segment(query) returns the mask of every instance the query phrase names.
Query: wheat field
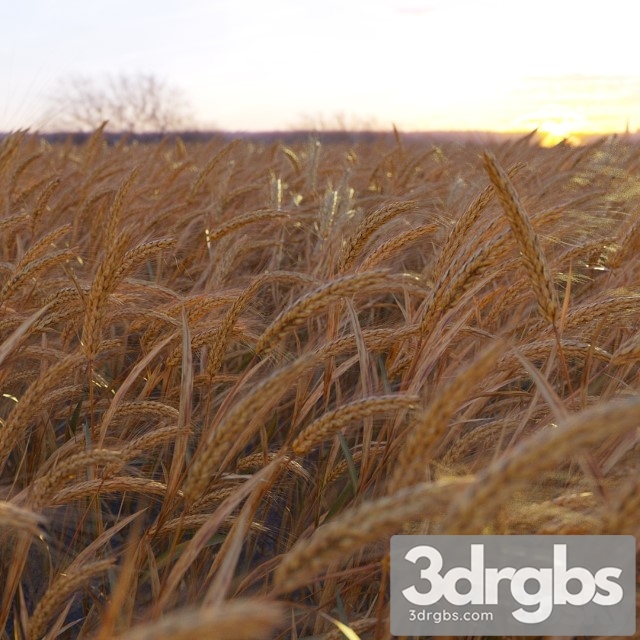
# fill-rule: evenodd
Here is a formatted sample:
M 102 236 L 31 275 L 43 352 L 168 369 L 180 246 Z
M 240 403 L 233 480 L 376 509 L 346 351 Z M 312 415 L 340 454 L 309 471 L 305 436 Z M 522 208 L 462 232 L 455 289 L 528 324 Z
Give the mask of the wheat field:
M 388 538 L 396 533 L 640 534 L 639 473 L 636 430 L 640 422 L 640 149 L 622 139 L 603 139 L 581 147 L 540 148 L 530 137 L 498 144 L 421 144 L 396 136 L 328 143 L 312 136 L 291 144 L 250 140 L 186 142 L 175 136 L 150 145 L 133 140 L 110 143 L 99 129 L 84 143 L 52 143 L 26 131 L 7 135 L 0 143 L 0 637 L 125 639 L 228 638 L 389 638 Z

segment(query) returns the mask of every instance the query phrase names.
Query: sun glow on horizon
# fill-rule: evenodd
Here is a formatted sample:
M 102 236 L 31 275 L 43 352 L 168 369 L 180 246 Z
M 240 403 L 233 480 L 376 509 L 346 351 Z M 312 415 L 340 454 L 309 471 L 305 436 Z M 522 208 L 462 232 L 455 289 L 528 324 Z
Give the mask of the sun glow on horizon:
M 516 119 L 509 129 L 516 131 L 530 131 L 537 130 L 539 142 L 542 146 L 551 147 L 563 142 L 572 145 L 578 145 L 586 135 L 598 133 L 589 119 L 576 110 L 571 110 L 559 105 L 549 105 L 544 108 Z

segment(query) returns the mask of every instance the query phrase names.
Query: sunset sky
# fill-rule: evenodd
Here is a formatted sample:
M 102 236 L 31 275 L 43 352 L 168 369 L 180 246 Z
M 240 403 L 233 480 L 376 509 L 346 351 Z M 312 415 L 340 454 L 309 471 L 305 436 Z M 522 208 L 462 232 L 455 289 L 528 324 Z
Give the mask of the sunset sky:
M 336 123 L 339 115 L 348 126 L 372 125 L 387 130 L 394 124 L 402 130 L 530 130 L 536 127 L 560 133 L 625 131 L 640 129 L 640 60 L 637 49 L 640 2 L 621 0 L 594 2 L 571 0 L 326 0 L 108 0 L 25 0 L 4 3 L 0 13 L 0 130 L 47 127 L 47 99 L 63 79 L 78 76 L 101 78 L 119 74 L 150 73 L 184 91 L 201 126 L 238 130 L 272 130 Z

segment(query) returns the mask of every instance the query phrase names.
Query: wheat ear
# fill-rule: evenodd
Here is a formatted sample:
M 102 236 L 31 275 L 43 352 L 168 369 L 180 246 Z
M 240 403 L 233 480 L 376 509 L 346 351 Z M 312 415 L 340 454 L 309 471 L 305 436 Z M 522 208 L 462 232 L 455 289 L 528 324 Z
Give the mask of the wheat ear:
M 604 532 L 613 535 L 633 535 L 638 536 L 640 533 L 640 479 L 637 475 L 626 480 L 614 496 L 613 503 L 605 516 Z
M 192 185 L 187 198 L 187 203 L 191 204 L 200 190 L 207 178 L 215 169 L 218 165 L 224 161 L 231 152 L 241 144 L 241 140 L 233 140 L 217 152 L 208 162 L 198 174 Z
M 58 609 L 62 607 L 64 601 L 89 580 L 95 576 L 104 573 L 114 565 L 113 560 L 102 560 L 84 565 L 73 572 L 59 574 L 50 586 L 36 607 L 28 625 L 28 632 L 27 636 L 29 640 L 38 640 L 43 637 L 49 621 Z
M 403 444 L 390 484 L 390 491 L 394 492 L 403 487 L 424 481 L 434 449 L 445 432 L 451 417 L 462 405 L 478 382 L 484 380 L 504 352 L 505 346 L 503 341 L 498 340 L 484 351 L 481 355 L 451 381 L 447 386 L 432 402 L 413 427 Z
M 287 282 L 295 284 L 303 283 L 307 284 L 315 283 L 315 279 L 305 275 L 284 271 L 265 273 L 255 278 L 242 294 L 236 298 L 231 306 L 224 316 L 219 326 L 214 332 L 207 361 L 207 375 L 210 379 L 218 372 L 222 364 L 229 337 L 241 314 L 260 288 L 269 282 Z
M 465 242 L 467 242 L 470 236 L 472 228 L 489 203 L 494 194 L 494 190 L 491 186 L 487 186 L 471 203 L 464 212 L 458 219 L 451 230 L 439 255 L 435 266 L 432 271 L 432 277 L 434 281 L 438 281 L 454 260 L 460 254 Z M 513 177 L 524 165 L 519 163 L 509 171 L 508 176 Z
M 61 382 L 69 372 L 82 364 L 84 359 L 83 355 L 78 353 L 72 353 L 63 360 L 46 369 L 42 375 L 31 384 L 10 413 L 0 432 L 0 470 L 2 469 L 15 444 L 21 439 L 31 417 L 41 408 L 47 392 L 50 388 Z
M 550 324 L 555 326 L 559 305 L 557 294 L 548 264 L 541 247 L 539 239 L 521 202 L 518 194 L 513 184 L 492 153 L 486 151 L 483 157 L 484 166 L 496 190 L 504 212 L 508 220 L 518 245 L 525 268 L 536 298 L 541 315 Z
M 99 344 L 101 339 L 102 321 L 106 312 L 105 308 L 109 295 L 112 291 L 117 281 L 116 276 L 122 264 L 126 251 L 126 247 L 129 242 L 129 236 L 128 232 L 121 232 L 112 244 L 107 246 L 107 252 L 98 268 L 90 289 L 82 331 L 81 344 L 88 361 L 93 361 L 98 351 Z
M 220 473 L 223 460 L 233 451 L 239 450 L 252 436 L 256 428 L 256 419 L 269 410 L 275 400 L 280 397 L 304 373 L 317 365 L 318 355 L 311 353 L 303 356 L 274 373 L 259 384 L 245 397 L 227 412 L 209 439 L 202 443 L 192 460 L 183 490 L 188 502 L 194 501 L 203 495 L 213 476 Z
M 384 413 L 413 409 L 418 406 L 419 397 L 411 395 L 384 395 L 370 397 L 352 402 L 327 413 L 313 422 L 298 435 L 292 445 L 294 453 L 301 456 L 306 454 L 325 440 L 351 423 L 373 415 Z
M 365 218 L 365 220 L 360 224 L 351 238 L 344 243 L 338 261 L 338 272 L 343 273 L 350 269 L 365 245 L 374 232 L 390 220 L 399 215 L 404 214 L 416 208 L 416 202 L 395 202 L 384 205 Z
M 29 502 L 36 508 L 43 506 L 50 495 L 58 491 L 70 481 L 77 481 L 77 473 L 85 473 L 89 465 L 108 465 L 116 468 L 121 467 L 124 463 L 121 458 L 120 451 L 101 449 L 93 449 L 70 456 L 62 461 L 43 477 L 35 481 L 32 487 L 32 494 Z
M 244 599 L 238 598 L 231 601 L 224 601 L 215 606 L 196 609 L 187 608 L 164 616 L 158 620 L 135 627 L 123 635 L 119 636 L 117 640 L 190 640 L 194 638 L 215 638 L 221 640 L 258 640 L 272 638 L 274 630 L 284 619 L 284 611 L 281 604 L 258 598 Z
M 45 518 L 28 509 L 16 505 L 11 502 L 0 501 L 0 529 L 4 527 L 12 528 L 28 535 L 35 536 L 39 536 L 44 533 L 40 527 L 46 522 Z
M 433 328 L 435 322 L 439 315 L 452 308 L 479 277 L 483 275 L 489 267 L 496 263 L 496 257 L 491 253 L 492 246 L 481 246 L 470 256 L 465 259 L 455 259 L 431 291 L 425 303 L 419 331 L 422 336 L 428 335 Z
M 438 515 L 445 511 L 453 499 L 472 483 L 472 478 L 448 478 L 432 483 L 422 483 L 399 491 L 391 495 L 372 500 L 347 511 L 316 530 L 310 539 L 300 540 L 284 557 L 275 574 L 275 585 L 279 592 L 286 592 L 306 584 L 332 563 L 348 557 L 369 543 L 384 539 L 401 530 L 406 523 L 417 518 L 424 519 Z
M 288 330 L 300 326 L 309 318 L 316 315 L 334 301 L 343 297 L 354 295 L 360 292 L 381 289 L 389 284 L 388 275 L 381 271 L 374 271 L 344 276 L 330 282 L 303 296 L 282 312 L 267 328 L 256 344 L 255 353 L 261 354 L 268 350 L 271 344 L 281 339 Z
M 415 242 L 421 239 L 425 236 L 438 230 L 438 226 L 434 224 L 422 225 L 399 234 L 372 250 L 361 263 L 358 267 L 358 271 L 366 271 L 371 270 L 379 264 L 402 249 Z
M 640 421 L 640 398 L 635 397 L 623 401 L 600 403 L 571 416 L 556 428 L 548 428 L 540 431 L 517 446 L 482 472 L 461 501 L 454 504 L 444 525 L 446 533 L 457 534 L 469 534 L 480 531 L 510 495 L 525 483 L 538 481 L 541 473 L 568 459 L 577 452 L 599 444 L 607 437 L 613 438 L 637 427 Z
M 138 170 L 135 166 L 127 177 L 121 183 L 116 193 L 109 211 L 106 232 L 106 246 L 113 246 L 117 235 L 117 230 L 125 200 L 138 174 Z

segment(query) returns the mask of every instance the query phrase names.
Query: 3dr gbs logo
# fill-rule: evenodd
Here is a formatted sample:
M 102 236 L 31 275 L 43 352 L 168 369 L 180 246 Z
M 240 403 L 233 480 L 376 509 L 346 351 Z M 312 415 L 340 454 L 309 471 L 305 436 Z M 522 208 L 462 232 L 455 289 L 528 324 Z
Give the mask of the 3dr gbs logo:
M 439 551 L 430 545 L 418 545 L 408 551 L 403 558 L 415 564 L 422 558 L 429 559 L 429 567 L 420 570 L 420 579 L 431 584 L 428 591 L 419 591 L 415 584 L 401 591 L 403 595 L 412 605 L 425 606 L 434 604 L 444 597 L 451 605 L 498 605 L 499 583 L 504 580 L 510 582 L 510 589 L 513 599 L 522 606 L 512 612 L 513 618 L 522 623 L 533 624 L 543 622 L 549 618 L 555 605 L 567 605 L 582 606 L 591 602 L 603 606 L 611 606 L 620 603 L 624 595 L 623 587 L 615 581 L 623 571 L 616 567 L 603 567 L 594 574 L 582 567 L 567 568 L 567 544 L 553 544 L 553 568 L 513 567 L 496 568 L 484 566 L 484 544 L 471 544 L 471 567 L 454 567 L 442 576 L 443 558 Z M 469 591 L 461 593 L 457 588 L 458 581 L 468 582 L 471 586 Z M 576 594 L 568 590 L 569 581 L 577 581 L 581 586 Z M 531 581 L 539 587 L 533 592 L 526 590 L 524 585 Z M 525 607 L 533 607 L 532 611 L 525 611 Z

